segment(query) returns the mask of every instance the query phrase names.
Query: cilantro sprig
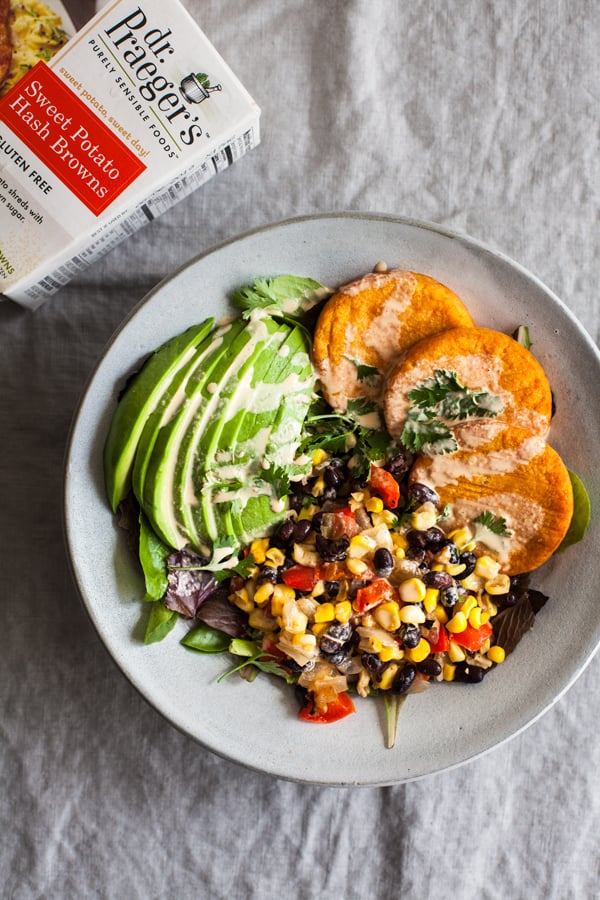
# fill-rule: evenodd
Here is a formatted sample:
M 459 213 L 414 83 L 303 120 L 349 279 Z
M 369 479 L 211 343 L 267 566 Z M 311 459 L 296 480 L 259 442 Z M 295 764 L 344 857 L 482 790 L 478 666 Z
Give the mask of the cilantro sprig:
M 472 418 L 496 417 L 502 410 L 504 405 L 499 397 L 484 390 L 470 388 L 460 382 L 456 372 L 438 369 L 432 377 L 426 379 L 407 394 L 408 398 L 411 402 L 401 437 L 402 442 L 407 449 L 429 455 L 451 453 L 458 449 L 457 441 L 448 424 Z
M 336 413 L 322 400 L 318 399 L 310 406 L 304 427 L 304 438 L 300 447 L 300 453 L 311 455 L 320 448 L 333 455 L 351 453 L 354 459 L 353 472 L 358 478 L 369 473 L 371 463 L 391 455 L 395 445 L 390 435 L 382 428 L 370 428 L 360 423 L 360 417 L 369 415 L 377 410 L 376 404 L 364 399 L 350 401 L 346 414 Z
M 506 518 L 499 516 L 494 516 L 492 512 L 488 510 L 486 510 L 476 517 L 473 521 L 474 523 L 483 527 L 492 533 L 501 537 L 511 537 L 512 533 L 507 527 Z

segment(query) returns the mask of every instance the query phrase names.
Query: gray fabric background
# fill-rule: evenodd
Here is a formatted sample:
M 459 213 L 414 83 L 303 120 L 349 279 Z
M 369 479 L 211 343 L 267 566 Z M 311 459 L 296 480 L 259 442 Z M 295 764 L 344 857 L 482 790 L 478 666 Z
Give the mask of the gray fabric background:
M 600 768 L 600 657 L 594 659 L 574 687 L 544 717 L 508 744 L 457 770 L 403 786 L 381 789 L 324 789 L 269 779 L 220 760 L 168 726 L 118 672 L 92 629 L 69 577 L 61 530 L 62 462 L 69 424 L 86 379 L 118 323 L 156 282 L 198 252 L 252 227 L 298 214 L 351 209 L 409 215 L 465 232 L 512 256 L 539 276 L 571 307 L 597 342 L 600 333 L 598 201 L 599 9 L 595 0 L 433 0 L 415 3 L 351 0 L 184 0 L 263 109 L 263 143 L 258 149 L 106 257 L 34 314 L 7 302 L 0 305 L 0 544 L 3 558 L 0 750 L 0 896 L 12 900 L 35 898 L 381 898 L 593 898 L 599 894 Z M 80 23 L 92 4 L 66 2 Z

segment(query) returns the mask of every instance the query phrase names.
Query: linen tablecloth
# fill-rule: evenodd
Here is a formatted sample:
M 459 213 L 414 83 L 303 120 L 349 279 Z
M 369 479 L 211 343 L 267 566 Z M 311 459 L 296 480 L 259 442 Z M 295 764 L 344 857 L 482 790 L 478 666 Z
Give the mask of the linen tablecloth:
M 265 777 L 213 756 L 170 726 L 143 701 L 110 660 L 84 612 L 68 571 L 61 526 L 62 468 L 69 425 L 85 382 L 116 326 L 153 285 L 192 256 L 247 229 L 296 215 L 343 210 L 376 211 L 428 220 L 471 235 L 521 262 L 564 299 L 596 342 L 600 331 L 598 197 L 599 22 L 595 0 L 435 0 L 413 3 L 362 0 L 183 0 L 262 108 L 262 145 L 105 257 L 34 313 L 7 301 L 0 305 L 0 512 L 3 567 L 0 750 L 0 896 L 9 900 L 91 898 L 407 898 L 590 898 L 599 896 L 600 768 L 600 658 L 596 657 L 570 691 L 525 732 L 482 758 L 446 773 L 393 788 L 319 788 Z M 85 21 L 93 4 L 66 2 L 78 25 Z

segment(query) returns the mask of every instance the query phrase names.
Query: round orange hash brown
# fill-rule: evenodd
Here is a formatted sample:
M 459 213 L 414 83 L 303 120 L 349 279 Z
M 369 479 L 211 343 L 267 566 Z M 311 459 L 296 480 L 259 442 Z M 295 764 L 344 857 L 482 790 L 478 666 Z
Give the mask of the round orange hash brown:
M 551 390 L 543 368 L 532 353 L 512 338 L 500 332 L 485 328 L 469 328 L 459 327 L 425 338 L 409 348 L 388 374 L 385 386 L 383 405 L 386 425 L 393 438 L 400 438 L 411 402 L 408 396 L 411 391 L 439 370 L 455 372 L 460 382 L 472 390 L 484 390 L 501 398 L 503 409 L 496 417 L 446 423 L 457 439 L 458 445 L 473 448 L 497 431 L 499 427 L 513 426 L 523 428 L 532 434 L 546 435 L 549 429 L 552 406 Z
M 366 397 L 375 401 L 380 397 L 384 377 L 389 368 L 406 349 L 426 336 L 457 326 L 473 326 L 473 321 L 463 302 L 453 291 L 429 276 L 397 269 L 381 273 L 370 273 L 342 287 L 328 300 L 320 314 L 315 330 L 313 350 L 313 363 L 327 400 L 337 412 L 346 412 L 348 400 Z M 374 370 L 366 377 L 359 378 L 358 364 Z
M 512 575 L 531 571 L 543 564 L 559 546 L 568 529 L 573 513 L 573 492 L 568 471 L 558 453 L 540 436 L 533 436 L 520 428 L 508 427 L 474 450 L 461 450 L 446 456 L 419 456 L 411 469 L 410 483 L 419 482 L 435 488 L 443 507 L 448 503 L 449 515 L 447 525 L 450 529 L 466 527 L 474 529 L 473 521 L 484 512 L 504 518 L 511 537 L 500 539 L 482 529 L 476 553 L 485 552 L 485 543 L 501 563 L 503 572 Z

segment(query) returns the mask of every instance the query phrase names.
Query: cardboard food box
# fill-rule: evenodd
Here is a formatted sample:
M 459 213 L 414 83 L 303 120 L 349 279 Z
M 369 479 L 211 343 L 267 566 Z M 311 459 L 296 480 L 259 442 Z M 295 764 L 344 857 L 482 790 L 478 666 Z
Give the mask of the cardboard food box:
M 177 0 L 112 0 L 47 62 L 42 58 L 0 98 L 0 294 L 33 308 L 112 247 L 234 162 L 259 142 L 259 108 L 201 30 Z

